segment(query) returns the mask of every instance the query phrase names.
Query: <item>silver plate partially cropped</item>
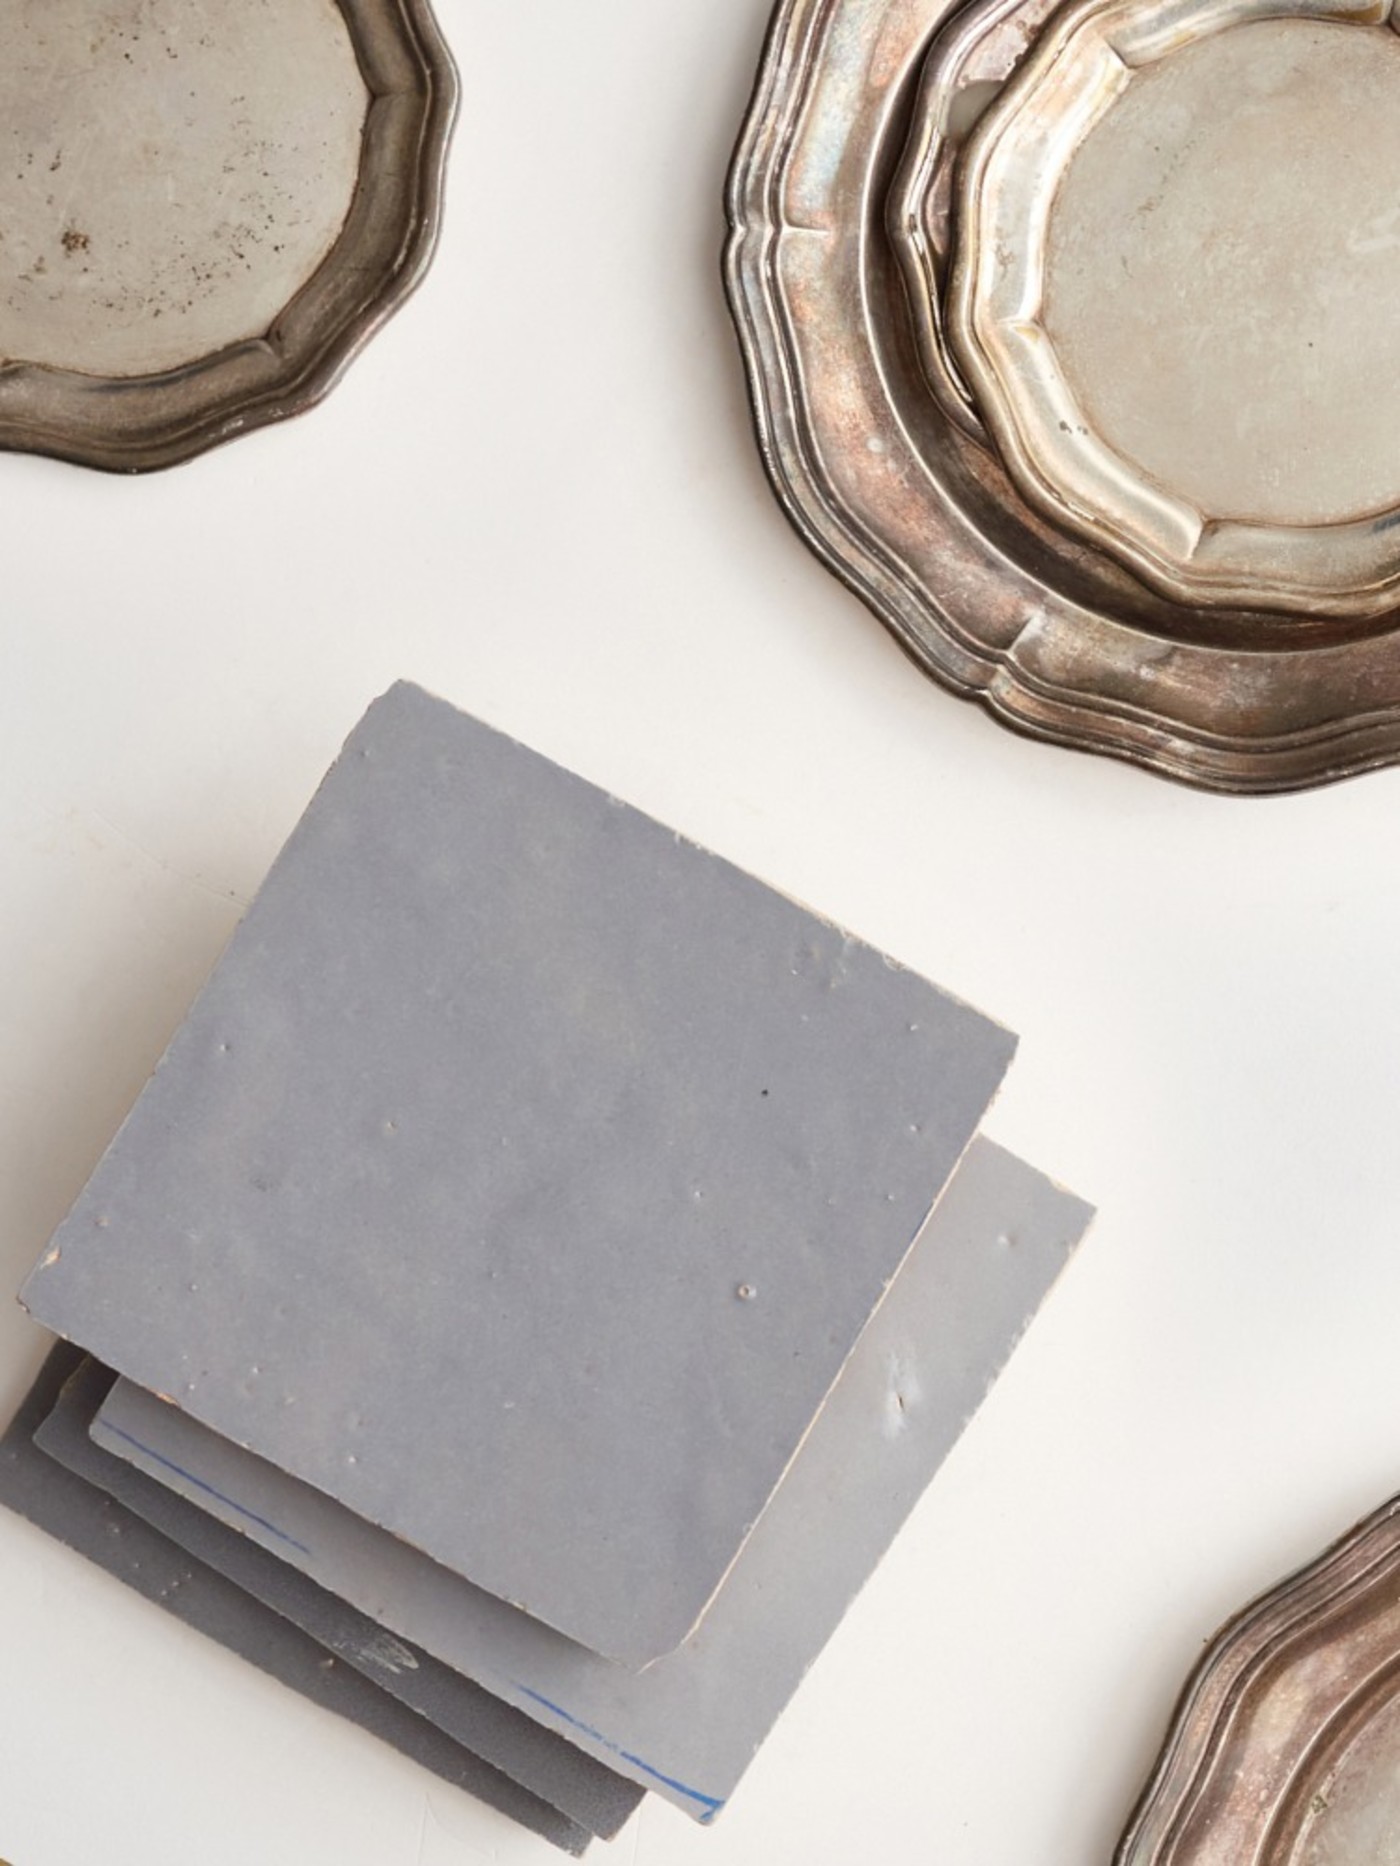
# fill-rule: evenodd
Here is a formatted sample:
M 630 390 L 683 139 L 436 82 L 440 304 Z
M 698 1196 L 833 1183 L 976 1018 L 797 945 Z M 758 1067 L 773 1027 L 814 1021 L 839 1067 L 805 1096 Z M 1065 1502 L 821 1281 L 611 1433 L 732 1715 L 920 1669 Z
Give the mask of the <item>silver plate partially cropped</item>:
M 356 349 L 419 280 L 435 243 L 443 162 L 456 99 L 455 73 L 425 0 L 122 0 L 95 10 L 87 0 L 46 0 L 7 9 L 0 44 L 0 445 L 128 471 L 168 465 L 247 429 L 306 408 L 329 388 Z
M 1400 1499 L 1394 1499 L 1313 1563 L 1246 1608 L 1212 1640 L 1182 1697 L 1154 1773 L 1114 1857 L 1115 1866 L 1391 1866 L 1400 1856 Z

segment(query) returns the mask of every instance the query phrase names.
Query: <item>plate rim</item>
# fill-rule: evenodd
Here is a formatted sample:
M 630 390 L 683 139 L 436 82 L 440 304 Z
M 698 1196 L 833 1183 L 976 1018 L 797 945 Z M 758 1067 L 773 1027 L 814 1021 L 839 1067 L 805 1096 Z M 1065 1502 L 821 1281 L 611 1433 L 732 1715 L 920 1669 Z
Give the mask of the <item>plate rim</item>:
M 1400 1570 L 1400 1496 L 1396 1497 L 1234 1615 L 1213 1637 L 1182 1688 L 1158 1756 L 1113 1855 L 1113 1866 L 1192 1866 L 1189 1820 L 1215 1781 L 1238 1764 L 1238 1749 L 1230 1747 L 1245 1704 L 1267 1675 L 1304 1656 L 1298 1649 L 1309 1633 L 1326 1637 L 1326 1621 L 1362 1614 L 1362 1625 L 1344 1623 L 1330 1635 L 1337 1651 L 1355 1645 L 1369 1662 L 1359 1675 L 1337 1679 L 1301 1724 L 1293 1765 L 1267 1796 L 1250 1783 L 1259 1799 L 1253 1813 L 1258 1832 L 1239 1827 L 1240 1858 L 1258 1859 L 1259 1866 L 1289 1866 L 1298 1836 L 1300 1776 L 1318 1739 L 1370 1694 L 1380 1698 L 1378 1709 L 1388 1708 L 1400 1693 L 1400 1613 L 1395 1596 Z M 1391 1625 L 1380 1633 L 1365 1626 L 1364 1611 L 1383 1592 L 1388 1598 Z M 1394 1687 L 1383 1694 L 1372 1690 L 1383 1674 Z M 1220 1840 L 1219 1820 L 1211 1824 L 1212 1840 Z

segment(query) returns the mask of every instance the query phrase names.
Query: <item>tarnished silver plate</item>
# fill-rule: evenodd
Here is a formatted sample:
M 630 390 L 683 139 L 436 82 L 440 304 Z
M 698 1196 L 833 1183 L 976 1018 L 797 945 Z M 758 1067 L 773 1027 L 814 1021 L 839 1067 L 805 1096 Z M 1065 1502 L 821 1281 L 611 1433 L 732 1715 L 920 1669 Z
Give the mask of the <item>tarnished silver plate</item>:
M 1308 1567 L 1246 1609 L 1215 1638 L 1184 1693 L 1158 1765 L 1115 1856 L 1115 1866 L 1390 1866 L 1400 1858 L 1400 1499 L 1396 1499 Z
M 1111 551 L 1177 599 L 1371 617 L 1393 607 L 1400 580 L 1400 392 L 1387 341 L 1400 295 L 1400 38 L 1372 0 L 1084 0 L 1057 15 L 1026 66 L 979 126 L 962 169 L 950 326 L 955 355 L 1022 493 L 1053 519 Z
M 954 178 L 966 143 L 990 100 L 998 95 L 1060 0 L 973 0 L 959 8 L 935 38 L 923 65 L 905 157 L 893 184 L 887 216 L 889 238 L 902 270 L 922 366 L 929 386 L 945 414 L 976 439 L 985 438 L 980 413 L 949 343 L 944 309 L 953 265 L 954 234 L 953 217 Z
M 455 72 L 425 0 L 120 0 L 96 10 L 88 0 L 29 0 L 8 10 L 0 35 L 0 444 L 120 470 L 165 466 L 244 430 L 305 408 L 328 390 L 352 354 L 422 276 L 436 236 L 442 169 L 456 98 Z
M 782 0 L 729 178 L 727 282 L 748 370 L 765 463 L 796 527 L 929 672 L 1020 729 L 1080 747 L 1115 753 L 1207 787 L 1247 792 L 1296 788 L 1393 761 L 1400 753 L 1400 616 L 1390 596 L 1376 615 L 1337 615 L 1322 601 L 1288 609 L 1278 591 L 1174 593 L 1113 545 L 1101 520 L 1079 525 L 1026 495 L 1005 463 L 981 390 L 947 342 L 949 272 L 962 243 L 955 176 L 961 152 L 1007 75 L 1030 65 L 1050 8 L 1041 0 L 987 0 L 953 11 L 940 0 Z M 1347 478 L 1362 450 L 1384 494 L 1392 419 L 1381 326 L 1373 323 L 1371 348 L 1358 351 L 1383 413 L 1373 430 L 1317 426 L 1314 440 Z M 1350 24 L 1290 20 L 1286 27 L 1365 49 L 1387 70 L 1395 35 Z M 1157 334 L 1144 327 L 1117 347 L 1122 381 L 1156 374 Z M 1338 214 L 1326 139 L 1309 127 L 1322 193 L 1308 196 L 1314 226 Z M 1300 434 L 1296 382 L 1284 375 L 1262 423 Z M 1343 130 L 1356 87 L 1314 86 L 1309 125 L 1324 108 Z M 1282 497 L 1317 498 L 1316 485 L 1275 460 Z M 1389 265 L 1386 229 L 1368 207 L 1359 237 Z M 1108 230 L 1097 259 L 1108 281 L 1124 258 Z M 1267 468 L 1268 444 L 1249 451 L 1251 468 Z M 1342 158 L 1333 180 L 1359 172 Z

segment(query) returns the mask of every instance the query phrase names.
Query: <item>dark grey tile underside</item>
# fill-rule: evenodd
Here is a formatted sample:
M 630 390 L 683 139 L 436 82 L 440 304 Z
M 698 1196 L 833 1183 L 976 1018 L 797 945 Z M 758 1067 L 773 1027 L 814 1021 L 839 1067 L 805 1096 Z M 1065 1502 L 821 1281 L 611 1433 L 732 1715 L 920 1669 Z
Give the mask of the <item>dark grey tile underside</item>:
M 257 1544 L 92 1442 L 88 1429 L 116 1376 L 88 1358 L 68 1380 L 51 1412 L 35 1432 L 36 1445 L 66 1469 L 131 1510 L 197 1560 L 214 1569 L 477 1756 L 600 1838 L 613 1838 L 643 1798 L 645 1791 L 426 1653 L 405 1642 Z
M 200 1420 L 593 1650 L 638 1667 L 676 1649 L 702 1618 L 981 1118 L 1015 1047 L 1008 1032 L 752 878 L 419 689 L 399 685 L 371 708 L 318 792 L 181 1031 L 24 1292 L 36 1317 Z
M 32 1390 L 0 1443 L 0 1501 L 185 1623 L 201 1631 L 315 1703 L 361 1726 L 422 1766 L 569 1853 L 581 1856 L 592 1837 L 587 1831 L 492 1768 L 348 1666 L 328 1657 L 323 1647 L 169 1541 L 130 1512 L 57 1464 L 34 1445 L 34 1434 L 84 1356 L 62 1344 L 52 1352 Z
M 416 1553 L 388 1534 L 124 1380 L 114 1387 L 91 1428 L 98 1444 L 217 1516 L 372 1616 L 702 1820 L 711 1818 L 734 1789 L 761 1741 L 1006 1362 L 1090 1219 L 1086 1204 L 980 1136 L 973 1142 L 895 1284 L 863 1335 L 795 1462 L 698 1632 L 678 1651 L 635 1675 L 603 1660 Z

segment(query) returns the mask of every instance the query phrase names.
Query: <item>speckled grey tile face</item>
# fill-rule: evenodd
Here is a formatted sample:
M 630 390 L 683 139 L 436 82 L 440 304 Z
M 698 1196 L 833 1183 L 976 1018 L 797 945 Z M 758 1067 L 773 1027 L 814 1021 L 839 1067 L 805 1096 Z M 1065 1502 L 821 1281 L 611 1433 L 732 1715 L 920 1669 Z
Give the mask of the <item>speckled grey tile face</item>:
M 106 1496 L 54 1462 L 35 1445 L 33 1435 L 83 1357 L 79 1351 L 61 1344 L 50 1356 L 36 1384 L 0 1442 L 0 1501 L 186 1624 L 206 1634 L 315 1703 L 363 1727 L 426 1768 L 577 1857 L 588 1847 L 590 1833 L 537 1799 L 386 1694 L 357 1671 L 326 1655 L 325 1649 Z
M 90 1424 L 116 1377 L 86 1358 L 33 1436 L 37 1446 L 66 1469 L 115 1500 L 204 1565 L 222 1575 L 464 1748 L 593 1834 L 613 1838 L 643 1799 L 643 1789 L 445 1665 L 401 1640 L 250 1539 L 128 1463 L 101 1450 L 90 1437 Z
M 371 708 L 328 777 L 150 1084 L 24 1291 L 35 1316 L 199 1419 L 596 1651 L 638 1667 L 676 1648 L 701 1618 L 981 1117 L 1014 1048 L 1008 1033 L 837 929 L 603 793 L 412 687 L 400 686 Z
M 702 1820 L 714 1814 L 732 1792 L 761 1741 L 982 1399 L 1088 1221 L 1088 1207 L 993 1145 L 976 1140 L 884 1304 L 869 1325 L 792 1468 L 698 1631 L 681 1649 L 637 1675 L 609 1664 L 365 1525 L 334 1503 L 123 1382 L 92 1427 L 96 1442 L 201 1502 L 202 1506 L 410 1639 Z

